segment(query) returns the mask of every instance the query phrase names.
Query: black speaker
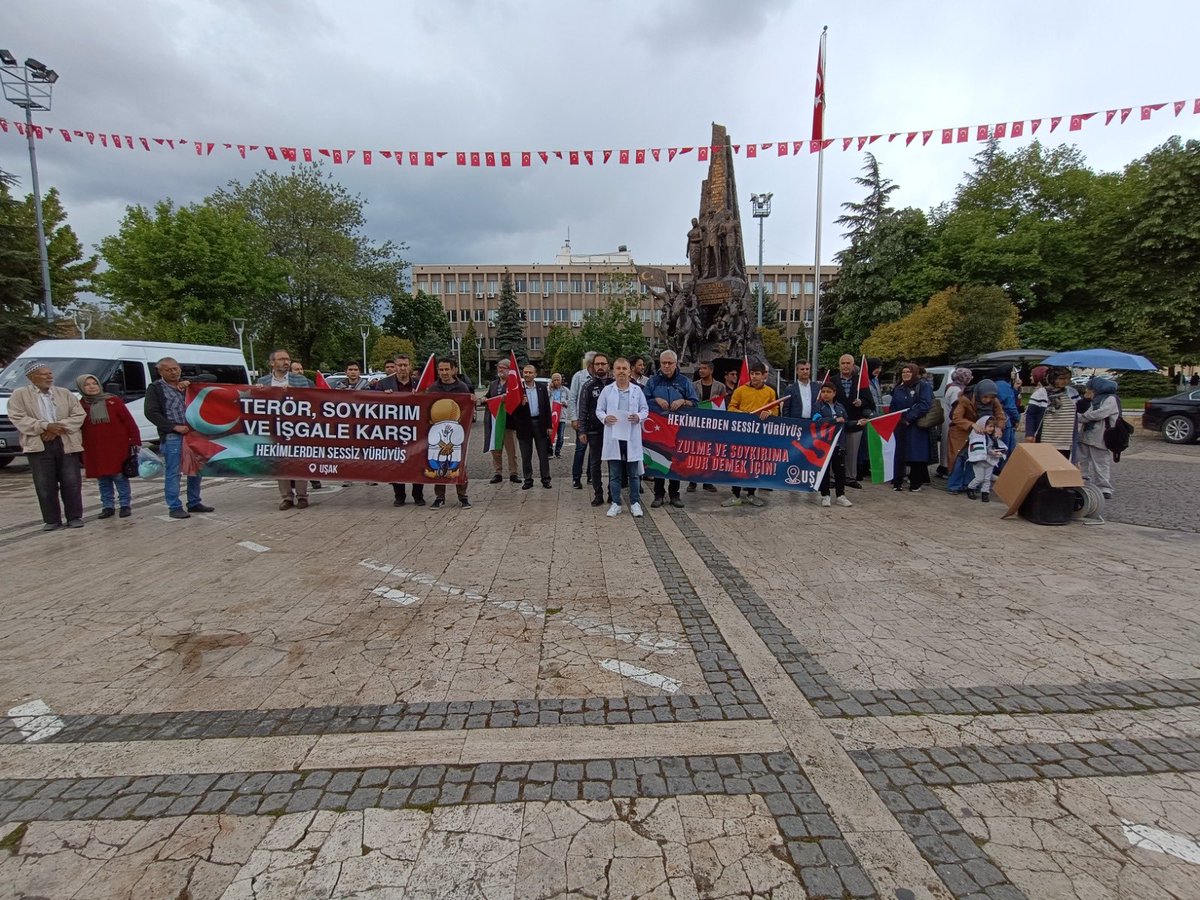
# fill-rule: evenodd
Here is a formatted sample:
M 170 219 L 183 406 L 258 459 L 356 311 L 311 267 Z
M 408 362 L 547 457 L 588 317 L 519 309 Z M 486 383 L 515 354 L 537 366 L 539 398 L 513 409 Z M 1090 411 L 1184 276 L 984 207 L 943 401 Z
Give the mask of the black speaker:
M 1065 525 L 1071 522 L 1078 494 L 1074 488 L 1056 488 L 1049 484 L 1046 475 L 1041 475 L 1019 507 L 1020 515 L 1030 521 L 1042 525 Z

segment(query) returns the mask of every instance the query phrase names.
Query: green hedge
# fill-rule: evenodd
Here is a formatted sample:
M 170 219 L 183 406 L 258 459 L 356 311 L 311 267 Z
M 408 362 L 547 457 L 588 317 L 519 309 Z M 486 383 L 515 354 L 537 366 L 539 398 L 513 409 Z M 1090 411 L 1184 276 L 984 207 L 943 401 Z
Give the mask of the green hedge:
M 1172 379 L 1156 372 L 1124 372 L 1119 379 L 1119 394 L 1123 396 L 1148 398 L 1168 396 L 1178 393 L 1180 389 Z

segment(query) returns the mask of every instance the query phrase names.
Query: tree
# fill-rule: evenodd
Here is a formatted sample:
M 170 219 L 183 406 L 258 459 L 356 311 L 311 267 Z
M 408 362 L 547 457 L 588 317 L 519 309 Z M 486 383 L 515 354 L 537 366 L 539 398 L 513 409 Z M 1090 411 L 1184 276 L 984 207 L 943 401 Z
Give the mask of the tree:
M 52 187 L 42 199 L 43 228 L 46 237 L 47 255 L 53 305 L 62 311 L 74 305 L 79 292 L 89 290 L 99 261 L 96 256 L 85 257 L 82 245 L 74 231 L 66 222 L 67 216 L 57 188 Z M 25 236 L 25 243 L 34 252 L 28 268 L 29 279 L 37 286 L 40 298 L 42 282 L 37 244 L 36 217 L 32 192 L 22 202 L 0 208 L 0 216 L 8 216 Z
M 239 206 L 219 207 L 205 203 L 176 208 L 170 200 L 162 200 L 151 211 L 141 206 L 128 207 L 117 234 L 104 238 L 99 247 L 108 268 L 94 278 L 96 291 L 114 303 L 120 316 L 135 328 L 140 338 L 224 345 L 231 340 L 233 318 L 245 318 L 250 332 L 261 331 L 266 323 L 262 308 L 273 294 L 286 289 L 283 264 L 269 254 L 263 233 Z
M 950 335 L 947 354 L 963 359 L 1001 350 L 1014 349 L 1020 346 L 1017 330 L 1020 312 L 1000 287 L 994 286 L 967 286 L 955 291 L 950 304 L 958 318 Z
M 482 376 L 480 361 L 481 355 L 478 344 L 479 336 L 473 320 L 468 322 L 463 334 L 461 344 L 462 368 L 467 374 L 471 383 L 477 385 L 481 384 Z
M 414 295 L 398 287 L 391 294 L 391 312 L 383 319 L 382 328 L 386 332 L 411 341 L 418 356 L 425 360 L 431 353 L 442 355 L 449 353 L 452 343 L 452 335 L 447 315 L 439 299 L 420 290 Z
M 635 293 L 617 293 L 611 297 L 605 308 L 586 314 L 580 336 L 581 343 L 586 350 L 596 350 L 609 354 L 610 364 L 618 355 L 628 358 L 647 354 L 648 343 L 643 333 L 640 317 L 641 297 Z M 572 369 L 579 365 L 575 362 Z
M 868 152 L 863 174 L 854 180 L 868 192 L 862 201 L 843 203 L 844 213 L 835 221 L 846 228 L 844 234 L 849 240 L 848 246 L 836 255 L 840 270 L 824 289 L 822 325 L 825 347 L 834 358 L 844 352 L 856 354 L 865 339 L 877 325 L 897 319 L 944 283 L 927 271 L 930 238 L 928 222 L 922 211 L 912 208 L 896 210 L 889 205 L 889 198 L 898 185 L 882 176 L 877 159 Z
M 553 325 L 546 336 L 543 358 L 543 368 L 548 372 L 561 372 L 568 381 L 570 376 L 581 368 L 581 361 L 586 349 L 579 333 L 564 325 Z
M 306 360 L 330 355 L 356 338 L 359 323 L 375 321 L 378 302 L 398 290 L 405 264 L 398 254 L 404 248 L 387 241 L 377 245 L 363 234 L 365 201 L 335 181 L 317 165 L 297 165 L 287 174 L 262 171 L 247 185 L 234 181 L 211 197 L 209 201 L 222 210 L 241 209 L 263 233 L 269 257 L 282 263 L 287 281 L 263 302 L 264 330 L 269 341 L 285 343 Z
M 964 288 L 948 288 L 933 295 L 928 302 L 897 321 L 878 325 L 863 343 L 863 352 L 889 361 L 910 360 L 925 362 L 941 362 L 1019 346 L 1017 332 L 1018 310 L 998 286 L 969 286 Z
M 369 367 L 375 371 L 382 371 L 386 362 L 394 360 L 397 355 L 408 355 L 411 359 L 415 354 L 415 350 L 411 341 L 391 334 L 381 334 L 374 342 L 369 353 Z
M 0 170 L 0 357 L 10 359 L 39 337 L 46 333 L 46 323 L 31 313 L 39 295 L 40 275 L 35 283 L 30 273 L 39 265 L 36 250 L 28 239 L 28 231 L 12 209 L 19 203 L 9 194 L 9 186 L 17 181 L 11 174 Z
M 788 373 L 791 357 L 791 346 L 784 338 L 778 329 L 762 326 L 758 330 L 766 360 L 772 367 L 785 373 Z
M 525 327 L 520 306 L 517 301 L 510 273 L 505 271 L 502 280 L 495 329 L 496 347 L 501 356 L 507 356 L 510 352 L 515 354 L 519 365 L 523 365 L 528 359 L 528 352 L 525 334 Z
M 782 334 L 785 325 L 780 320 L 780 307 L 773 294 L 769 291 L 763 289 L 762 293 L 763 315 L 762 319 L 763 327 L 774 330 Z M 750 314 L 757 319 L 759 287 L 757 283 L 753 283 L 750 294 Z

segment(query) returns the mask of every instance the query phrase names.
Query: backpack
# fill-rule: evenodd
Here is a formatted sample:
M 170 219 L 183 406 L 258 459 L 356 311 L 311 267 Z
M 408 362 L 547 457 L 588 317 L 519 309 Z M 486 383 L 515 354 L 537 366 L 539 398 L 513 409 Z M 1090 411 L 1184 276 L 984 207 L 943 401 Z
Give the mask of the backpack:
M 1131 435 L 1135 432 L 1133 426 L 1129 423 L 1118 413 L 1114 425 L 1110 427 L 1105 427 L 1103 434 L 1103 442 L 1105 447 L 1112 452 L 1114 461 L 1119 462 L 1121 453 L 1129 448 Z

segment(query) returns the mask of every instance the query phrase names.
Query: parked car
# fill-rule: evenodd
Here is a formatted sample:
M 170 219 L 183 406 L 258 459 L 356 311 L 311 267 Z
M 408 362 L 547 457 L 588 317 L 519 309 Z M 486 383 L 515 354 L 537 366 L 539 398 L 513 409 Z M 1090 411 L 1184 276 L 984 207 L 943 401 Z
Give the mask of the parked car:
M 1153 399 L 1146 402 L 1142 417 L 1143 428 L 1154 431 L 1160 431 L 1167 442 L 1177 444 L 1193 442 L 1200 438 L 1200 390 L 1189 390 L 1170 397 Z

